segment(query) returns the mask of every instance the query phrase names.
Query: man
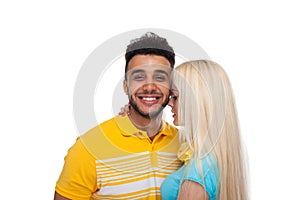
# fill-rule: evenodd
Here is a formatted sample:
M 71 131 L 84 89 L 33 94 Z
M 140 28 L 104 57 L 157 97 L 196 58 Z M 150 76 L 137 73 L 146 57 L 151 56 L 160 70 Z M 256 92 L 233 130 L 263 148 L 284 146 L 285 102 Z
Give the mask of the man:
M 125 73 L 125 79 L 123 83 L 124 91 L 128 96 L 131 107 L 130 115 L 126 116 L 117 116 L 97 126 L 78 138 L 75 144 L 69 149 L 68 154 L 65 158 L 65 164 L 59 179 L 56 185 L 55 200 L 78 199 L 82 200 L 95 199 L 161 199 L 159 189 L 162 182 L 168 175 L 180 167 L 181 164 L 176 155 L 178 147 L 177 129 L 162 120 L 162 110 L 168 103 L 170 92 L 170 75 L 175 62 L 175 55 L 173 49 L 169 45 L 166 40 L 153 33 L 147 33 L 139 38 L 131 41 L 127 48 L 125 56 L 126 62 Z

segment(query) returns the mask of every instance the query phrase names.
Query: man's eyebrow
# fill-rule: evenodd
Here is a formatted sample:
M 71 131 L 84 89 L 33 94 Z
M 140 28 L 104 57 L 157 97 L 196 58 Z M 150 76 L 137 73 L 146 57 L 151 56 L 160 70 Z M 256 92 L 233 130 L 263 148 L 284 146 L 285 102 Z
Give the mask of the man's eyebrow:
M 153 72 L 158 73 L 162 73 L 168 76 L 169 76 L 169 73 L 163 70 L 158 70 L 160 69 L 156 70 Z
M 144 73 L 146 71 L 142 69 L 135 69 L 137 70 L 132 70 L 130 74 L 132 75 L 136 73 Z

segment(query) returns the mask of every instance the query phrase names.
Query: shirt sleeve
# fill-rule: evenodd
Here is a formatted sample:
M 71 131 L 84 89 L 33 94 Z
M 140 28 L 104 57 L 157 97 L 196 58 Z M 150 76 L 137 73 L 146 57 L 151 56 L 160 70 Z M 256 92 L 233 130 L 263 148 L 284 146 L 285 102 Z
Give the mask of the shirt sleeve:
M 193 161 L 187 166 L 187 175 L 184 176 L 183 180 L 190 180 L 198 183 L 203 186 L 205 190 L 208 194 L 210 196 L 210 200 L 214 200 L 216 198 L 218 189 L 219 181 L 219 173 L 217 169 L 216 163 L 214 161 L 209 164 L 206 159 L 203 159 L 202 161 L 203 177 L 198 171 L 198 170 Z
M 88 152 L 84 145 L 79 138 L 78 138 L 75 144 L 69 149 L 67 154 L 64 160 L 64 164 L 63 169 L 57 182 L 55 188 L 56 192 L 63 196 L 67 198 L 73 199 L 84 200 L 89 200 L 91 196 L 97 189 L 97 182 L 95 161 L 94 157 Z

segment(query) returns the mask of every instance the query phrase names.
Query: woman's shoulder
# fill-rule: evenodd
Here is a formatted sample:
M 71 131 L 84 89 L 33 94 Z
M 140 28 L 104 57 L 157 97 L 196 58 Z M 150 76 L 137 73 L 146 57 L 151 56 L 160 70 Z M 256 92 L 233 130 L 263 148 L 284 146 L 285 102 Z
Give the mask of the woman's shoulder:
M 186 168 L 189 170 L 194 170 L 198 175 L 199 173 L 202 174 L 204 176 L 210 171 L 215 172 L 213 173 L 218 173 L 218 166 L 217 161 L 212 155 L 208 154 L 209 155 L 202 156 L 201 159 L 199 159 L 191 158 L 189 162 L 186 164 Z

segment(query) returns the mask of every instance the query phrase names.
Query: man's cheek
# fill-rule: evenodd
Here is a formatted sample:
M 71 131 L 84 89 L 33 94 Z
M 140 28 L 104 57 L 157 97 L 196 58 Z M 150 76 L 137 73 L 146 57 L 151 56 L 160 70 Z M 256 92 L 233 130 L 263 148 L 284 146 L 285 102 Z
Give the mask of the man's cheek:
M 163 91 L 168 90 L 170 90 L 170 84 L 168 83 L 158 83 L 160 84 L 156 84 L 158 88 L 159 88 Z
M 128 90 L 130 94 L 136 93 L 138 90 L 138 89 L 142 87 L 142 84 L 129 84 L 128 86 Z
M 134 87 L 136 88 L 129 88 L 129 96 L 135 97 L 133 96 L 137 95 L 135 94 L 138 93 L 139 87 Z

